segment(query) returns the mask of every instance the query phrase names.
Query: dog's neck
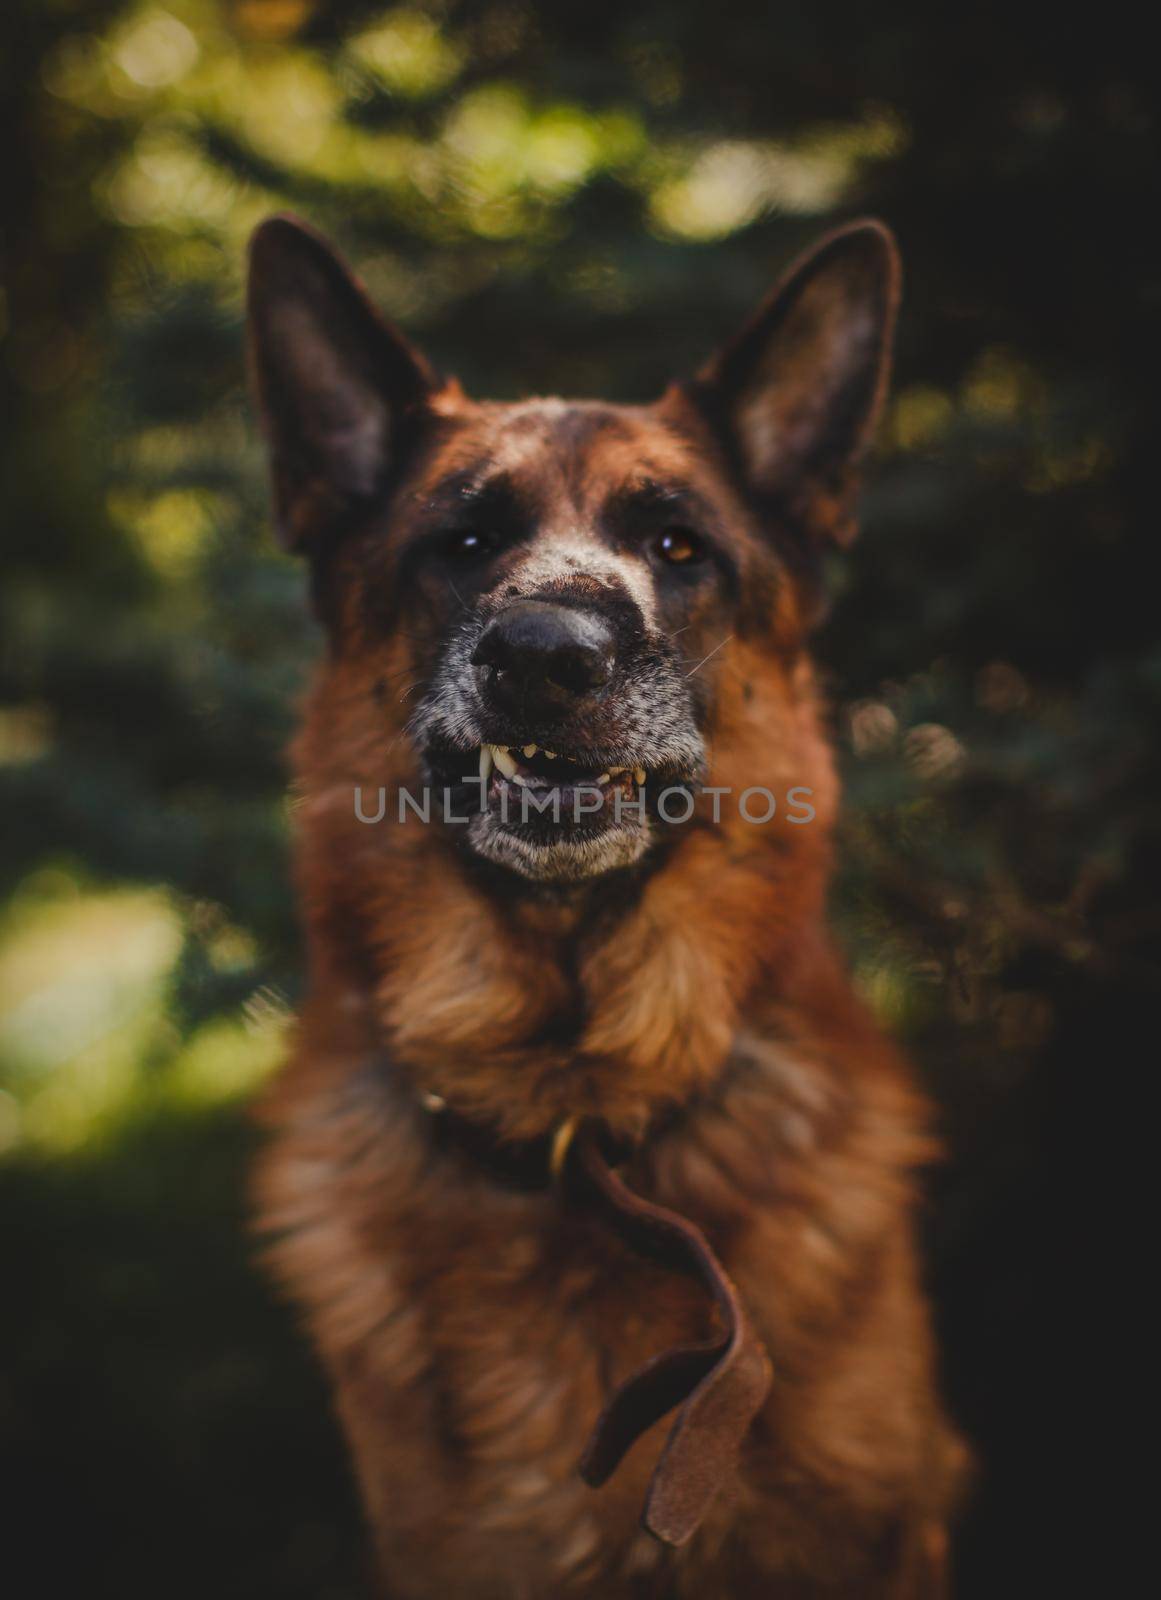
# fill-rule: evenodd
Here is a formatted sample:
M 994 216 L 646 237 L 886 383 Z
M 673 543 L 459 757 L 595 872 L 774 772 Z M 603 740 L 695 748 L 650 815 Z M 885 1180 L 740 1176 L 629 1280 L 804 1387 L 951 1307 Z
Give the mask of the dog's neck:
M 794 1005 L 801 971 L 818 967 L 827 848 L 822 836 L 798 837 L 793 867 L 771 842 L 720 831 L 691 833 L 656 870 L 566 895 L 523 892 L 503 898 L 465 864 L 447 838 L 431 829 L 419 847 L 398 858 L 382 880 L 344 881 L 342 902 L 314 900 L 315 991 L 324 1005 L 362 1018 L 370 1046 L 385 1053 L 418 1093 L 435 1093 L 460 1116 L 484 1123 L 509 1139 L 537 1139 L 569 1117 L 597 1117 L 616 1133 L 637 1139 L 659 1117 L 708 1089 L 723 1070 L 736 1032 L 758 1005 Z

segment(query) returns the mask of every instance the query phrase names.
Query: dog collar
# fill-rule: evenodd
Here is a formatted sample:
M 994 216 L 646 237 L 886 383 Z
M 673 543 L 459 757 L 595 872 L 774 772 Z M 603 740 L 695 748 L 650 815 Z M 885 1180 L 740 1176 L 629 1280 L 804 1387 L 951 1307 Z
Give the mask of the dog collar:
M 419 1103 L 431 1118 L 433 1138 L 437 1148 L 456 1151 L 474 1166 L 505 1187 L 529 1191 L 550 1188 L 561 1179 L 570 1147 L 581 1121 L 576 1118 L 565 1119 L 547 1134 L 530 1139 L 512 1140 L 500 1138 L 489 1125 L 453 1110 L 442 1096 L 427 1091 L 419 1096 Z
M 721 1486 L 735 1466 L 741 1445 L 768 1392 L 772 1374 L 767 1353 L 750 1322 L 734 1284 L 701 1229 L 690 1220 L 633 1192 L 612 1168 L 607 1137 L 597 1122 L 570 1118 L 541 1140 L 530 1141 L 519 1151 L 519 1166 L 535 1165 L 543 1182 L 556 1183 L 566 1203 L 582 1204 L 604 1218 L 613 1232 L 638 1254 L 698 1282 L 711 1297 L 719 1330 L 709 1339 L 671 1348 L 648 1361 L 618 1386 L 595 1424 L 578 1466 L 581 1478 L 593 1488 L 606 1483 L 641 1434 L 676 1408 L 677 1413 L 648 1486 L 641 1521 L 648 1531 L 667 1545 L 682 1546 L 696 1530 Z M 446 1130 L 464 1123 L 438 1096 L 425 1096 L 423 1103 Z

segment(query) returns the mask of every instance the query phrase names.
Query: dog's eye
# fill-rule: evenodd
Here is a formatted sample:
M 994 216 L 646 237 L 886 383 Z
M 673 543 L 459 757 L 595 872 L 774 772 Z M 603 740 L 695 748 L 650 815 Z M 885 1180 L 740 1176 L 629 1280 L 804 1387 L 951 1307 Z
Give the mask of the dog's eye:
M 449 557 L 468 560 L 483 556 L 495 548 L 496 540 L 486 531 L 471 529 L 453 531 L 446 536 L 445 548 Z
M 655 542 L 655 548 L 658 556 L 669 564 L 680 565 L 690 564 L 703 560 L 706 553 L 703 541 L 692 531 L 679 527 L 666 528 L 659 534 Z

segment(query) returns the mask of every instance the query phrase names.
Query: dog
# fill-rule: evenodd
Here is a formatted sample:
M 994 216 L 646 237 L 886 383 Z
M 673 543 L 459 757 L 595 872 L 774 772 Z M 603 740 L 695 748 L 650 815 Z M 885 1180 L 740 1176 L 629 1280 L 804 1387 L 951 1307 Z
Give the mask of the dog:
M 842 227 L 796 264 L 730 344 L 651 405 L 473 401 L 382 318 L 331 246 L 296 218 L 276 215 L 251 240 L 249 358 L 270 460 L 277 537 L 306 558 L 327 646 L 295 748 L 297 867 L 311 978 L 293 1058 L 263 1102 L 257 1206 L 273 1270 L 299 1307 L 330 1380 L 361 1490 L 383 1593 L 396 1599 L 926 1600 L 946 1592 L 947 1532 L 966 1456 L 943 1407 L 913 1231 L 919 1170 L 934 1153 L 924 1099 L 852 990 L 823 921 L 838 785 L 809 639 L 823 609 L 825 560 L 854 535 L 857 476 L 886 388 L 901 270 L 892 234 L 875 220 Z

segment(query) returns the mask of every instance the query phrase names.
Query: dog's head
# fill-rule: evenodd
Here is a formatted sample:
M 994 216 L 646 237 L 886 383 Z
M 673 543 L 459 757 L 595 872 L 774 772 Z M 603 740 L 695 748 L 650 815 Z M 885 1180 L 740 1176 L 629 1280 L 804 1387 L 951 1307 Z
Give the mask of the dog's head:
M 341 679 L 333 710 L 353 748 L 410 746 L 427 782 L 473 819 L 456 834 L 475 854 L 533 880 L 588 879 L 641 860 L 657 835 L 656 796 L 707 777 L 722 672 L 741 678 L 739 647 L 785 660 L 799 647 L 816 606 L 817 565 L 826 543 L 852 533 L 853 469 L 871 431 L 884 387 L 898 282 L 897 252 L 885 228 L 866 221 L 836 233 L 793 269 L 737 337 L 698 374 L 647 407 L 536 399 L 515 405 L 471 401 L 382 320 L 331 248 L 298 221 L 277 217 L 260 226 L 252 245 L 250 304 L 252 362 L 272 460 L 276 525 L 284 544 L 307 555 Z

